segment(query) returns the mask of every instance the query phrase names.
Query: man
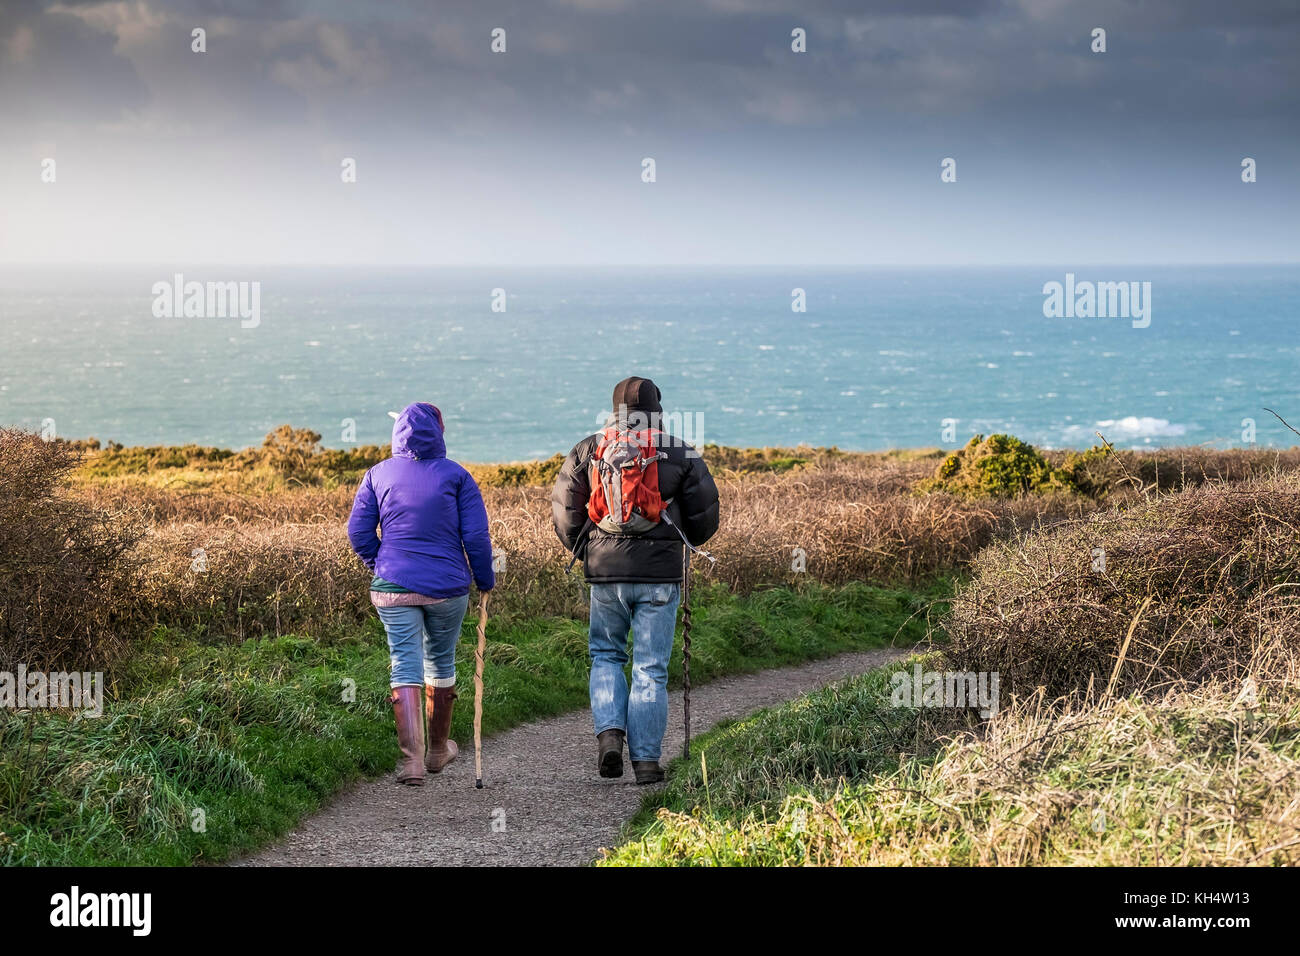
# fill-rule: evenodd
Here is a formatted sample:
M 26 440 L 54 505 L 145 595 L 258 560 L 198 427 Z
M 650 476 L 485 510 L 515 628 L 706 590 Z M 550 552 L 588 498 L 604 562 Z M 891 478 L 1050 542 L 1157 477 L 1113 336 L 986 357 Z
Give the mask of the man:
M 667 677 L 682 582 L 684 540 L 694 547 L 704 544 L 719 528 L 718 489 L 700 455 L 689 445 L 660 431 L 662 411 L 660 390 L 649 378 L 629 377 L 614 387 L 612 412 L 603 430 L 576 444 L 564 462 L 552 493 L 553 520 L 558 536 L 568 550 L 582 560 L 591 592 L 589 643 L 591 666 L 589 686 L 600 777 L 620 777 L 623 773 L 623 747 L 625 738 L 637 784 L 657 783 L 665 777 L 659 763 L 668 714 Z M 630 689 L 625 676 L 629 630 L 632 634 L 632 681 Z

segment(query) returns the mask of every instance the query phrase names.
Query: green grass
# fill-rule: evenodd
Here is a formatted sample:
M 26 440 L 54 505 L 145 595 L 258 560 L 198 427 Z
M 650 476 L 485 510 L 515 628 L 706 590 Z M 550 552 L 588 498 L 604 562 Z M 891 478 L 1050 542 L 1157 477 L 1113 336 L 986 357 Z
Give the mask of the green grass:
M 738 720 L 723 722 L 693 742 L 691 760 L 677 758 L 670 766 L 667 786 L 647 797 L 638 813 L 625 825 L 621 842 L 601 865 L 719 865 L 743 863 L 747 846 L 738 833 L 746 823 L 779 819 L 790 799 L 824 791 L 834 791 L 839 781 L 858 779 L 896 767 L 902 754 L 924 753 L 933 747 L 921 734 L 915 711 L 889 706 L 890 666 Z M 704 834 L 717 838 L 719 849 Z
M 0 713 L 0 863 L 7 865 L 169 865 L 222 860 L 265 843 L 285 832 L 349 781 L 391 770 L 397 751 L 387 696 L 387 653 L 381 629 L 376 623 L 328 642 L 294 637 L 211 645 L 177 633 L 159 632 L 117 673 L 101 719 L 46 712 Z M 951 586 L 943 580 L 920 592 L 869 587 L 777 589 L 738 598 L 720 587 L 697 592 L 692 646 L 693 681 L 894 643 L 904 646 L 925 638 L 927 612 L 940 610 Z M 488 630 L 484 733 L 586 705 L 587 668 L 585 622 L 551 618 Z M 457 708 L 452 735 L 468 744 L 470 733 L 474 634 L 471 613 L 457 653 L 463 705 Z M 672 663 L 673 682 L 680 680 L 680 646 Z M 355 683 L 354 701 L 343 698 L 348 681 Z
M 649 797 L 600 866 L 954 865 L 965 866 L 1159 866 L 1294 865 L 1300 858 L 1296 779 L 1300 771 L 1300 694 L 1292 682 L 1277 681 L 1248 703 L 1239 698 L 1239 685 L 1194 687 L 1147 699 L 1138 695 L 1075 708 L 1051 708 L 1034 699 L 1012 703 L 984 730 L 964 711 L 927 711 L 890 706 L 889 667 L 716 729 L 695 741 L 691 761 L 674 761 L 666 788 Z

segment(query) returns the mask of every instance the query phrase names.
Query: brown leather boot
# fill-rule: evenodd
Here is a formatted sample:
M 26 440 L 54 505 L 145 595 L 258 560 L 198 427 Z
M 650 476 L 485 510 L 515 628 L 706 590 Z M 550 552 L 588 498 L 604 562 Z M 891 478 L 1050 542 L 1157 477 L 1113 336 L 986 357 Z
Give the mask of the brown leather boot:
M 665 774 L 658 761 L 633 761 L 633 767 L 635 779 L 638 785 L 643 785 L 661 782 L 665 779 Z
M 392 689 L 391 694 L 401 755 L 397 767 L 396 778 L 399 783 L 415 786 L 424 785 L 425 769 L 422 759 L 424 755 L 423 727 L 421 717 L 422 687 L 415 685 L 403 685 Z
M 427 747 L 423 764 L 429 773 L 438 773 L 458 756 L 458 747 L 455 741 L 449 738 L 454 702 L 458 696 L 454 687 L 436 687 L 425 685 L 425 701 L 427 724 Z
M 604 778 L 617 778 L 623 776 L 624 768 L 622 755 L 625 735 L 623 731 L 618 729 L 608 729 L 597 735 L 598 753 L 598 774 Z

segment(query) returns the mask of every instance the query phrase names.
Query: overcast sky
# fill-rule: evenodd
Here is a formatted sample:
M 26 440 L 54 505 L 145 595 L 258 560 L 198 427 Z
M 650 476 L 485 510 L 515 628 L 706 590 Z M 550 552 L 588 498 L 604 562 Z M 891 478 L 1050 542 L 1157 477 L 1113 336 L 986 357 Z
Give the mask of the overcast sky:
M 509 264 L 916 264 L 1299 261 L 1300 236 L 1300 4 L 1293 0 L 892 0 L 880 3 L 827 0 L 472 0 L 368 3 L 255 0 L 0 1 L 0 262 Z M 342 158 L 356 158 L 358 182 L 341 183 Z M 1258 183 L 1241 182 L 1242 158 L 1257 160 Z M 807 53 L 791 52 L 791 29 L 807 30 Z M 957 183 L 939 181 L 944 157 L 957 161 Z M 491 30 L 506 30 L 507 53 L 491 53 Z M 1107 30 L 1105 54 L 1090 50 L 1095 27 Z M 43 159 L 56 160 L 56 183 L 41 183 Z M 207 32 L 207 53 L 190 50 L 195 27 Z M 645 156 L 656 161 L 657 182 L 640 181 Z

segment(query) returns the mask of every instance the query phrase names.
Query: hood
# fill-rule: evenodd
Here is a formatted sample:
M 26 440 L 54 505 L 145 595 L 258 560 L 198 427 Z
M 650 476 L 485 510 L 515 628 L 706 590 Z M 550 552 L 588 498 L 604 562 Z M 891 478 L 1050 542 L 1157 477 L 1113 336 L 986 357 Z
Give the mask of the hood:
M 395 421 L 392 433 L 392 456 L 423 460 L 446 457 L 443 422 L 440 410 L 432 404 L 420 402 L 408 405 Z

